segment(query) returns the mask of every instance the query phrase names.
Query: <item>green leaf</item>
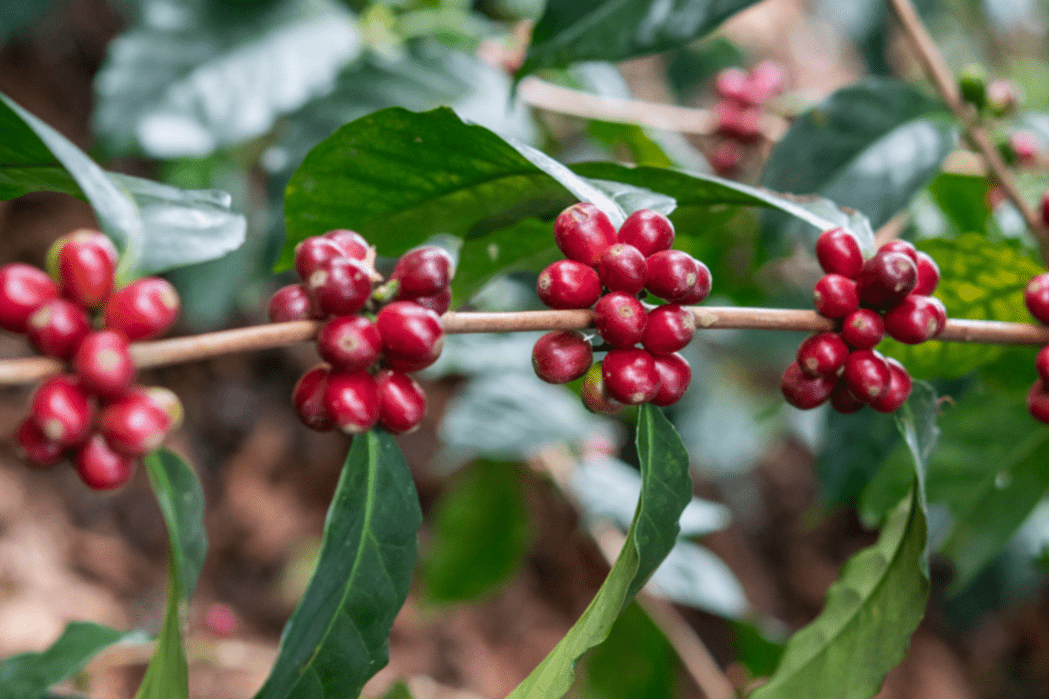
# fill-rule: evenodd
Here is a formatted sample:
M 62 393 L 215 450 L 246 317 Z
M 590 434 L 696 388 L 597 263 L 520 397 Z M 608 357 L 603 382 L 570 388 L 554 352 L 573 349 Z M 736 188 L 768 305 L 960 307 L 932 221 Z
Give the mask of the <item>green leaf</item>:
M 182 623 L 188 603 L 200 574 L 207 548 L 207 540 L 203 522 L 204 500 L 202 487 L 195 473 L 180 457 L 165 449 L 149 454 L 144 460 L 149 478 L 168 529 L 169 539 L 168 572 L 168 601 L 165 619 L 155 650 L 135 699 L 189 699 L 188 671 L 182 632 Z
M 31 3 L 24 0 L 3 0 L 0 4 L 0 42 L 16 35 L 29 28 L 40 19 L 45 16 L 55 3 L 54 0 L 37 0 Z
M 636 443 L 642 473 L 642 489 L 636 512 L 624 545 L 607 578 L 582 616 L 538 667 L 509 695 L 510 699 L 555 699 L 564 695 L 571 686 L 576 663 L 585 652 L 607 638 L 615 619 L 673 547 L 679 530 L 678 519 L 691 498 L 692 488 L 688 470 L 688 455 L 676 431 L 658 408 L 646 404 L 639 409 Z
M 367 680 L 387 663 L 390 630 L 396 615 L 406 599 L 416 559 L 416 539 L 422 516 L 411 472 L 391 435 L 377 430 L 355 437 L 327 516 L 320 556 L 310 584 L 283 631 L 279 656 L 257 699 L 357 697 Z
M 808 225 L 813 231 L 812 239 L 820 231 L 839 226 L 851 231 L 864 249 L 873 250 L 874 238 L 870 225 L 865 217 L 853 211 L 845 211 L 829 200 L 813 196 L 800 197 L 778 193 L 710 175 L 692 174 L 670 169 L 647 167 L 629 167 L 611 163 L 584 163 L 571 166 L 573 171 L 585 177 L 624 183 L 643 188 L 674 198 L 677 202 L 675 213 L 680 214 L 692 209 L 714 213 L 728 206 L 751 206 L 768 208 L 782 212 Z M 695 233 L 681 229 L 677 234 L 685 236 L 707 234 L 706 230 Z
M 840 204 L 864 212 L 876 229 L 902 209 L 936 172 L 955 144 L 955 125 L 946 107 L 906 83 L 885 78 L 869 78 L 859 83 L 839 90 L 822 103 L 795 120 L 786 135 L 775 146 L 763 173 L 762 184 L 772 189 L 799 194 L 817 193 Z
M 161 158 L 208 154 L 219 147 L 259 136 L 268 131 L 278 117 L 296 110 L 311 99 L 329 93 L 339 70 L 361 52 L 359 34 L 352 14 L 340 3 L 329 0 L 285 0 L 262 12 L 225 21 L 208 15 L 206 4 L 169 9 L 167 22 L 156 21 L 161 12 L 143 11 L 142 20 L 116 39 L 96 80 L 95 130 L 109 149 L 121 153 L 139 150 L 148 155 Z
M 48 688 L 63 681 L 79 672 L 93 657 L 106 648 L 118 644 L 142 643 L 149 639 L 140 632 L 124 633 L 96 624 L 84 622 L 73 622 L 68 625 L 60 638 L 47 650 L 39 653 L 26 653 L 10 657 L 0 663 L 0 699 L 35 699 L 45 693 Z
M 947 217 L 957 228 L 960 233 L 973 232 L 985 234 L 987 229 L 987 222 L 991 212 L 988 205 L 987 195 L 990 184 L 988 177 L 948 173 L 941 173 L 929 185 L 929 190 L 936 202 Z
M 659 629 L 636 603 L 630 603 L 616 620 L 606 641 L 586 657 L 584 689 L 579 695 L 588 699 L 633 699 L 643 697 L 676 697 L 678 665 L 677 657 L 672 647 Z
M 247 223 L 242 215 L 230 212 L 230 197 L 219 191 L 186 191 L 138 178 L 105 172 L 64 136 L 0 93 L 0 199 L 10 199 L 34 191 L 57 191 L 82 198 L 91 203 L 102 230 L 124 247 L 121 269 L 133 269 L 139 272 L 155 272 L 220 256 L 243 244 Z
M 1024 289 L 1029 279 L 1044 270 L 1019 241 L 1008 240 L 992 242 L 977 234 L 969 233 L 952 240 L 941 239 L 922 241 L 917 246 L 932 256 L 941 269 L 941 282 L 934 294 L 944 302 L 949 318 L 1026 322 L 1031 320 L 1023 300 Z M 994 361 L 1006 351 L 1004 347 L 991 344 L 928 342 L 918 345 L 906 345 L 887 338 L 879 346 L 880 351 L 901 361 L 913 376 L 919 378 L 957 378 Z
M 776 671 L 765 684 L 750 694 L 751 699 L 823 699 L 867 699 L 878 692 L 885 675 L 903 658 L 909 637 L 922 618 L 929 590 L 928 578 L 922 573 L 926 538 L 926 519 L 921 506 L 918 490 L 915 486 L 889 517 L 876 544 L 857 553 L 843 566 L 839 579 L 828 591 L 824 610 L 814 621 L 794 634 L 788 642 Z
M 732 14 L 753 4 L 756 0 L 669 0 L 663 3 L 652 0 L 549 0 L 543 15 L 535 27 L 525 62 L 517 76 L 522 76 L 541 68 L 566 66 L 572 62 L 600 60 L 618 61 L 635 56 L 662 51 L 684 45 L 710 32 Z
M 479 461 L 468 468 L 434 506 L 431 548 L 423 566 L 423 577 L 428 598 L 436 603 L 467 600 L 481 596 L 508 579 L 519 566 L 529 547 L 531 532 L 527 509 L 523 493 L 524 483 L 520 469 L 516 464 Z
M 288 236 L 278 270 L 290 267 L 297 242 L 334 228 L 350 228 L 361 232 L 385 255 L 396 255 L 440 232 L 466 239 L 482 238 L 526 218 L 553 219 L 562 209 L 577 200 L 594 202 L 619 225 L 625 214 L 607 195 L 543 153 L 523 144 L 508 142 L 487 129 L 464 122 L 447 107 L 420 114 L 390 107 L 345 125 L 311 151 L 291 179 L 286 191 L 285 211 Z

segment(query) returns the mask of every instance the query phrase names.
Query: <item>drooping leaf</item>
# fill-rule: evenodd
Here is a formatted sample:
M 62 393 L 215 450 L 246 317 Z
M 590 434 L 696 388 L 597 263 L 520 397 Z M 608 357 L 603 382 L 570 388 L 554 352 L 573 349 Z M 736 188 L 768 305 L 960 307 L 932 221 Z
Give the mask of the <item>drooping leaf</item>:
M 867 219 L 853 211 L 845 211 L 831 201 L 815 196 L 793 196 L 743 184 L 711 175 L 691 174 L 669 169 L 649 167 L 628 167 L 611 163 L 582 163 L 572 166 L 573 171 L 585 177 L 620 182 L 648 189 L 673 198 L 678 202 L 674 213 L 682 213 L 691 209 L 707 210 L 713 213 L 728 206 L 753 206 L 777 210 L 811 227 L 814 239 L 816 232 L 838 226 L 845 228 L 853 234 L 864 249 L 873 249 L 873 233 Z M 703 235 L 709 231 L 680 230 L 679 235 Z
M 934 295 L 944 302 L 949 317 L 1017 322 L 1030 322 L 1031 318 L 1023 302 L 1023 291 L 1028 281 L 1044 269 L 1018 241 L 989 241 L 979 234 L 969 233 L 952 240 L 941 239 L 922 241 L 917 246 L 932 256 L 941 269 L 941 281 Z M 901 361 L 916 378 L 957 378 L 997 359 L 1005 350 L 1002 346 L 990 344 L 954 343 L 932 341 L 916 345 L 905 345 L 888 338 L 879 347 L 880 351 Z
M 207 538 L 203 523 L 204 501 L 202 486 L 194 471 L 178 456 L 165 449 L 149 454 L 144 460 L 148 475 L 169 533 L 168 578 L 168 601 L 165 619 L 155 650 L 135 699 L 189 699 L 188 672 L 182 632 L 182 622 L 186 608 L 200 574 L 207 548 Z
M 541 68 L 566 66 L 572 62 L 600 60 L 617 61 L 632 57 L 683 46 L 711 31 L 732 14 L 752 4 L 756 0 L 670 0 L 666 2 L 651 0 L 550 0 L 543 15 L 535 28 L 525 62 L 517 75 L 525 75 Z
M 527 551 L 531 536 L 531 530 L 524 498 L 522 473 L 516 464 L 479 461 L 472 465 L 452 487 L 434 506 L 431 546 L 422 568 L 427 597 L 435 602 L 450 602 L 467 600 L 483 595 L 508 579 L 518 567 Z
M 215 191 L 185 191 L 138 178 L 106 172 L 62 135 L 5 96 L 0 94 L 0 199 L 9 199 L 34 191 L 56 191 L 83 198 L 91 204 L 102 230 L 124 248 L 122 268 L 142 272 L 156 272 L 220 256 L 241 245 L 245 237 L 246 223 L 243 215 L 231 213 L 229 195 Z
M 580 695 L 593 699 L 635 699 L 641 697 L 675 697 L 679 663 L 672 647 L 659 629 L 636 603 L 628 604 L 615 622 L 606 641 L 599 646 L 586 658 L 583 685 L 585 689 Z
M 956 141 L 954 122 L 944 105 L 903 82 L 881 78 L 869 78 L 859 83 L 839 90 L 822 103 L 794 121 L 786 135 L 777 143 L 763 173 L 762 184 L 774 190 L 799 194 L 819 194 L 841 205 L 857 209 L 869 218 L 873 227 L 877 228 L 902 209 L 936 172 Z
M 890 515 L 876 544 L 859 552 L 846 562 L 837 581 L 828 591 L 824 609 L 814 621 L 794 634 L 788 642 L 776 670 L 765 684 L 750 694 L 751 699 L 868 699 L 878 692 L 885 675 L 903 658 L 908 639 L 922 618 L 929 589 L 928 579 L 922 572 L 926 535 L 926 519 L 921 507 L 917 486 L 908 495 Z
M 354 439 L 327 516 L 320 556 L 310 584 L 283 631 L 279 655 L 269 677 L 255 699 L 307 698 L 314 699 L 357 696 L 368 679 L 388 662 L 389 633 L 395 617 L 406 598 L 416 559 L 416 539 L 422 516 L 410 470 L 391 435 L 375 429 Z
M 634 520 L 627 534 L 627 539 L 607 578 L 582 616 L 538 667 L 509 695 L 511 699 L 558 699 L 571 687 L 576 663 L 585 652 L 606 639 L 615 619 L 673 547 L 679 530 L 678 518 L 691 498 L 691 483 L 688 473 L 688 455 L 676 431 L 658 408 L 646 404 L 639 411 L 636 442 L 642 472 L 642 490 Z
M 166 13 L 142 11 L 142 20 L 116 39 L 96 80 L 95 130 L 109 148 L 120 153 L 138 150 L 157 158 L 206 155 L 219 147 L 259 136 L 269 130 L 279 116 L 292 112 L 311 99 L 329 93 L 340 69 L 360 53 L 361 45 L 354 18 L 343 4 L 332 0 L 284 0 L 246 18 L 242 12 L 231 22 L 209 15 L 206 5 L 187 4 L 175 9 L 169 6 Z
M 48 688 L 76 674 L 96 655 L 107 648 L 119 644 L 141 643 L 148 640 L 145 634 L 138 632 L 126 633 L 88 622 L 72 622 L 50 648 L 40 653 L 26 653 L 10 657 L 0 662 L 0 699 L 35 699 L 43 695 Z

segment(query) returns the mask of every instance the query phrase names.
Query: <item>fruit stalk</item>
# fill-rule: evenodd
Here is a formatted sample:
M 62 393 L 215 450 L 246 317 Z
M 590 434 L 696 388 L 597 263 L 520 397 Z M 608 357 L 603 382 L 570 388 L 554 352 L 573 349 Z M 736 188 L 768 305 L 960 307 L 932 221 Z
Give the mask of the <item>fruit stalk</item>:
M 183 337 L 134 343 L 129 348 L 137 367 L 148 368 L 201 360 L 226 354 L 276 348 L 306 341 L 314 337 L 322 323 L 314 321 L 291 321 L 253 326 Z M 592 327 L 593 312 L 589 310 L 546 310 L 503 313 L 449 312 L 442 316 L 445 334 L 569 330 L 584 330 Z M 696 318 L 696 329 L 744 329 L 819 332 L 834 330 L 834 322 L 808 310 L 698 306 L 690 308 Z M 1029 324 L 992 321 L 949 319 L 937 340 L 954 342 L 1037 346 L 1049 344 L 1049 328 Z M 35 383 L 41 379 L 62 372 L 62 363 L 47 356 L 0 360 L 0 385 L 19 385 Z

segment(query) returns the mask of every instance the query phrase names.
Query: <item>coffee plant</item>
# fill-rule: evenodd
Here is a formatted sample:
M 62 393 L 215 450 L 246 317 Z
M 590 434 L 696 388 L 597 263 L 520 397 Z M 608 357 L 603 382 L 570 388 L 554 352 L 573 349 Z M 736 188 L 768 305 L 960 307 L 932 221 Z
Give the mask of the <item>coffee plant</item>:
M 415 583 L 437 602 L 476 599 L 511 578 L 528 547 L 526 511 L 513 463 L 529 462 L 577 507 L 612 565 L 589 605 L 508 697 L 621 696 L 594 687 L 638 681 L 638 696 L 664 696 L 676 686 L 644 685 L 616 655 L 623 645 L 664 644 L 667 616 L 687 626 L 667 600 L 729 620 L 732 672 L 713 661 L 691 628 L 673 647 L 705 697 L 864 699 L 875 695 L 904 655 L 940 584 L 956 595 L 995 564 L 1026 523 L 1034 522 L 1044 566 L 1049 408 L 1049 201 L 1045 154 L 1049 117 L 1025 106 L 1017 84 L 970 65 L 954 76 L 909 0 L 889 0 L 877 25 L 906 41 L 919 71 L 866 77 L 812 104 L 777 61 L 746 56 L 717 31 L 755 0 L 548 0 L 543 7 L 511 2 L 134 0 L 95 78 L 94 157 L 148 162 L 161 181 L 110 171 L 16 100 L 0 93 L 0 197 L 6 200 L 41 191 L 65 193 L 90 204 L 98 228 L 69 231 L 39 260 L 0 260 L 0 326 L 41 356 L 0 360 L 0 384 L 35 386 L 12 443 L 31 469 L 73 468 L 91 491 L 121 488 L 143 464 L 169 535 L 167 604 L 156 635 L 76 620 L 49 648 L 0 661 L 0 699 L 41 699 L 72 688 L 91 659 L 119 648 L 151 648 L 136 697 L 190 697 L 186 618 L 207 550 L 204 491 L 195 468 L 165 443 L 185 417 L 177 388 L 140 385 L 138 370 L 312 342 L 320 361 L 303 373 L 288 398 L 306 428 L 345 434 L 348 448 L 307 585 L 282 631 L 278 653 L 255 699 L 340 698 L 387 692 L 368 684 L 389 661 L 391 630 Z M 750 603 L 729 567 L 693 539 L 724 527 L 730 510 L 694 496 L 693 474 L 748 469 L 758 459 L 732 440 L 757 440 L 773 423 L 816 451 L 826 502 L 853 505 L 877 535 L 846 560 L 815 618 L 786 630 Z M 474 461 L 460 487 L 434 508 L 433 555 L 418 552 L 424 513 L 401 439 L 436 417 L 426 392 L 451 373 L 466 377 L 441 409 L 449 462 Z M 610 63 L 659 53 L 680 95 L 711 94 L 710 110 L 637 102 Z M 556 160 L 561 122 L 536 123 L 525 104 L 586 119 L 588 147 Z M 8 36 L 46 21 L 47 2 L 31 12 L 3 2 Z M 246 210 L 252 171 L 280 211 Z M 587 439 L 632 430 L 634 450 L 619 448 Z M 235 311 L 257 320 L 268 300 L 268 321 L 222 329 Z M 536 448 L 552 441 L 569 445 L 554 455 Z M 950 566 L 950 586 L 929 571 Z M 659 127 L 702 136 L 691 143 Z M 399 683 L 385 697 L 411 696 Z

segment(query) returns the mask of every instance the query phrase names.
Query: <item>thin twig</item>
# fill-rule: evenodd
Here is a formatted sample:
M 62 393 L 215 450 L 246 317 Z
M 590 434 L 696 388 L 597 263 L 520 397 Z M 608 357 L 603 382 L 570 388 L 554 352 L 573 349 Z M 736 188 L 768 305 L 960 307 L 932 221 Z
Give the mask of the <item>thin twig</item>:
M 527 104 L 543 110 L 593 120 L 630 124 L 673 131 L 686 134 L 709 135 L 716 131 L 717 121 L 713 111 L 652 102 L 599 96 L 558 85 L 533 77 L 522 79 L 517 92 Z M 779 140 L 787 130 L 788 122 L 775 114 L 763 113 L 761 117 L 761 130 L 763 137 L 773 142 Z
M 943 99 L 965 128 L 968 139 L 980 153 L 993 177 L 1005 194 L 1020 212 L 1028 228 L 1039 242 L 1044 253 L 1049 254 L 1049 232 L 1034 209 L 1028 205 L 1018 187 L 1012 174 L 986 129 L 979 124 L 976 110 L 963 99 L 957 82 L 938 47 L 919 17 L 911 0 L 888 0 L 917 53 L 921 65 Z
M 233 353 L 271 349 L 295 344 L 311 339 L 322 324 L 315 321 L 293 321 L 284 323 L 273 323 L 163 340 L 136 343 L 131 346 L 131 355 L 140 369 L 202 360 Z M 592 327 L 593 310 L 550 310 L 500 313 L 450 312 L 441 317 L 446 334 L 493 333 L 526 331 L 581 330 Z M 810 310 L 698 306 L 692 308 L 698 329 L 739 329 L 817 332 L 834 330 L 834 322 Z M 953 342 L 1016 345 L 1049 345 L 1049 328 L 1027 324 L 991 321 L 949 319 L 938 340 Z M 30 384 L 63 371 L 64 364 L 46 356 L 0 360 L 0 385 L 17 385 Z

